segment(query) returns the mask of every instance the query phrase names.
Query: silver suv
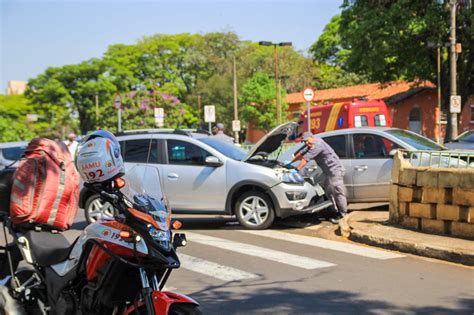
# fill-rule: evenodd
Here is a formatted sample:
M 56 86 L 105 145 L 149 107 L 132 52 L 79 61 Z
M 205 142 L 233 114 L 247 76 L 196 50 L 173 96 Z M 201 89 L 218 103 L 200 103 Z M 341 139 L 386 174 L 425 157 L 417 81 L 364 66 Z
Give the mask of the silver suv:
M 222 214 L 235 215 L 242 226 L 251 229 L 264 229 L 270 226 L 276 217 L 284 218 L 291 215 L 315 212 L 331 206 L 332 202 L 328 201 L 322 188 L 309 177 L 305 178 L 275 159 L 269 159 L 269 155 L 280 148 L 281 144 L 293 133 L 297 125 L 296 123 L 288 123 L 275 128 L 247 152 L 235 145 L 226 143 L 211 136 L 194 132 L 185 132 L 178 130 L 172 132 L 158 130 L 131 134 L 117 137 L 121 145 L 122 153 L 127 168 L 139 164 L 147 164 L 159 170 L 161 185 L 169 201 L 174 213 L 197 214 Z M 81 193 L 81 205 L 85 210 L 87 221 L 92 222 L 103 216 L 113 215 L 111 208 L 107 204 L 103 204 L 99 197 L 84 189 Z

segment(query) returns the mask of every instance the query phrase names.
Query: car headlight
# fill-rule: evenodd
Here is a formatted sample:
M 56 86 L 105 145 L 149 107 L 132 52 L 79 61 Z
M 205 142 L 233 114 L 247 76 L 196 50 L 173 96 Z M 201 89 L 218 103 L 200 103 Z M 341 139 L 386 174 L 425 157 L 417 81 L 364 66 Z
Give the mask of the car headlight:
M 288 199 L 288 200 L 293 201 L 297 200 L 301 200 L 305 198 L 307 194 L 306 192 L 300 192 L 292 191 L 288 191 L 287 193 L 286 191 L 286 195 Z
M 285 172 L 281 174 L 281 178 L 282 182 L 292 184 L 300 184 L 304 183 L 304 178 L 299 173 L 295 172 Z

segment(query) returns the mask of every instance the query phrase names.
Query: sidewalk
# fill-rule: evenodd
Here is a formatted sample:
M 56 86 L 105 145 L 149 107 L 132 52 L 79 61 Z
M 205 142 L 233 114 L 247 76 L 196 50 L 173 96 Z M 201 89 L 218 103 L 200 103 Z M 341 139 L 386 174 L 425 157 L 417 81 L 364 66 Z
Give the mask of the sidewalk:
M 474 266 L 474 241 L 444 236 L 423 233 L 410 230 L 388 224 L 388 211 L 353 211 L 342 220 L 339 225 L 342 236 L 346 237 L 350 240 L 371 245 L 413 254 L 467 265 Z

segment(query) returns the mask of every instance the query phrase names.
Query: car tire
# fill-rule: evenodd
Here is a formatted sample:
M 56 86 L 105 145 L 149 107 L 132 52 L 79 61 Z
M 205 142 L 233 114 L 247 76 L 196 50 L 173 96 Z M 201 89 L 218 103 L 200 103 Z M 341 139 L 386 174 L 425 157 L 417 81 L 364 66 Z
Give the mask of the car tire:
M 265 193 L 255 190 L 244 192 L 241 196 L 239 196 L 236 202 L 234 212 L 240 224 L 246 228 L 254 230 L 260 230 L 265 229 L 271 226 L 275 219 L 275 211 L 271 200 Z
M 84 208 L 84 212 L 86 220 L 89 224 L 95 222 L 99 219 L 104 218 L 113 218 L 116 212 L 112 205 L 106 202 L 106 206 L 104 209 L 104 202 L 98 194 L 91 195 L 86 201 Z

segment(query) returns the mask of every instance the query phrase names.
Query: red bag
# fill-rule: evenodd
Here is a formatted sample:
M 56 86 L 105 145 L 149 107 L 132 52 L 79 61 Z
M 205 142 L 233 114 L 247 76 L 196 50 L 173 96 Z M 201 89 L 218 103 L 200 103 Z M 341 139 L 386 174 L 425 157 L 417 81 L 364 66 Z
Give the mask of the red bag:
M 65 145 L 45 138 L 35 138 L 28 145 L 25 152 L 25 157 L 20 162 L 14 176 L 10 205 L 10 214 L 13 224 L 22 224 L 26 226 L 43 226 L 55 229 L 64 230 L 69 228 L 73 222 L 78 208 L 79 196 L 79 176 L 72 161 L 69 151 Z

